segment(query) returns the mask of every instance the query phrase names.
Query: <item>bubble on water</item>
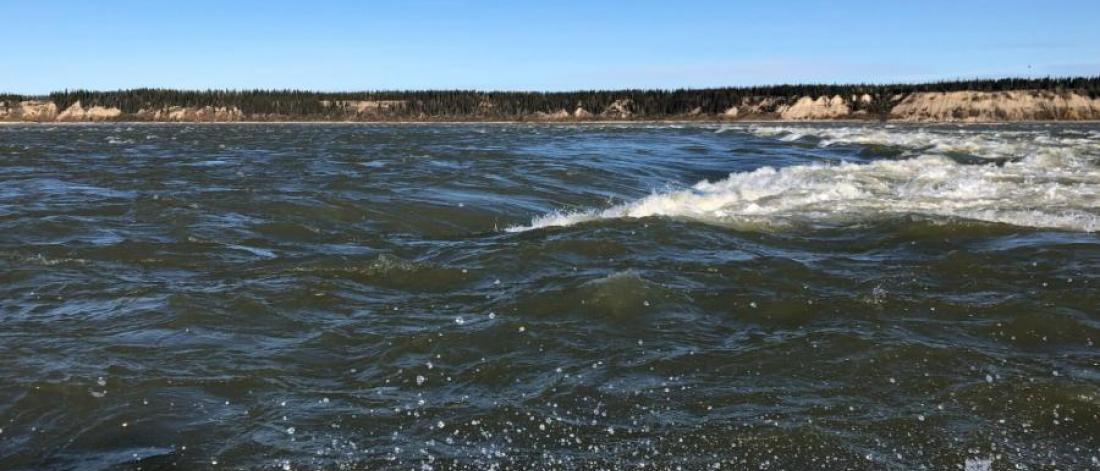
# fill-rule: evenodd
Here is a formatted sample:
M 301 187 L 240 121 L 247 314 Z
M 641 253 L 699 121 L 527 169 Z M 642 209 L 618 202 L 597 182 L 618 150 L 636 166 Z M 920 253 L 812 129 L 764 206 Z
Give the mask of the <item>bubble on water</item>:
M 967 458 L 964 463 L 964 471 L 990 471 L 992 468 L 992 459 L 988 458 Z
M 985 377 L 986 382 L 989 383 L 993 383 L 994 379 L 992 375 L 987 374 Z
M 426 380 L 427 379 L 423 376 L 419 375 L 416 378 L 416 383 L 418 386 L 423 385 L 423 384 Z
M 286 429 L 286 433 L 289 435 L 294 435 L 296 431 L 296 428 L 294 427 L 289 427 Z
M 526 328 L 527 327 L 521 326 L 518 328 L 518 332 L 522 333 L 525 332 Z
M 491 319 L 495 319 L 496 315 L 494 312 L 490 312 L 488 315 L 489 318 Z
M 445 428 L 445 423 L 441 420 L 437 422 L 436 426 L 438 429 L 442 429 Z
M 105 387 L 106 385 L 106 381 L 103 377 L 99 377 L 96 382 L 96 384 L 102 387 Z
M 465 323 L 464 319 L 460 316 L 455 318 L 454 322 L 459 325 L 463 325 Z

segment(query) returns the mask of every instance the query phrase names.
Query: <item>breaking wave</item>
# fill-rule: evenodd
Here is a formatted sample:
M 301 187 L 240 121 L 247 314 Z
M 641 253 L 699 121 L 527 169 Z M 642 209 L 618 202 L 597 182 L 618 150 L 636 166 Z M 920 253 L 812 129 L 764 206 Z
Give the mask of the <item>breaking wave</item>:
M 840 144 L 887 145 L 903 147 L 913 156 L 903 160 L 879 160 L 868 163 L 816 163 L 779 168 L 765 167 L 732 175 L 716 182 L 702 181 L 687 189 L 656 193 L 638 200 L 600 210 L 557 212 L 535 218 L 530 225 L 508 228 L 514 232 L 616 218 L 671 217 L 748 229 L 765 229 L 798 225 L 844 225 L 908 215 L 1009 224 L 1014 226 L 1093 232 L 1100 230 L 1100 142 L 1087 134 L 1056 136 L 1034 133 L 951 130 L 926 130 L 846 127 L 756 126 L 745 129 L 755 135 L 794 140 L 809 136 L 818 139 L 821 146 Z M 1008 159 L 997 163 L 965 164 L 950 157 L 959 152 L 990 159 Z
M 1059 135 L 1033 130 L 1025 131 L 1015 130 L 955 128 L 916 128 L 908 126 L 885 125 L 880 127 L 792 126 L 769 126 L 757 125 L 746 127 L 744 131 L 763 137 L 772 137 L 785 141 L 796 141 L 806 138 L 816 138 L 820 147 L 839 145 L 872 145 L 902 148 L 912 153 L 963 154 L 989 159 L 1018 159 L 1033 156 L 1068 157 L 1072 160 L 1096 160 L 1100 155 L 1100 141 L 1094 131 L 1064 131 Z

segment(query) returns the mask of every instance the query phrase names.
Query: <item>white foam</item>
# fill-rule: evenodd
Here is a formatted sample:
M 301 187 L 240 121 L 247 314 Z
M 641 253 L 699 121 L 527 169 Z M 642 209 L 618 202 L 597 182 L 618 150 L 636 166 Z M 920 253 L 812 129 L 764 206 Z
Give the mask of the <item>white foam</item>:
M 991 159 L 1003 159 L 1022 158 L 1047 153 L 1074 153 L 1080 155 L 1100 156 L 1100 140 L 1085 137 L 1076 132 L 1058 136 L 1051 135 L 1048 131 L 1037 130 L 1033 131 L 930 127 L 864 126 L 794 126 L 752 125 L 742 130 L 764 137 L 773 137 L 785 141 L 795 141 L 808 137 L 818 138 L 821 148 L 836 145 L 875 145 L 896 147 L 914 153 L 952 154 L 956 153 Z
M 728 178 L 713 182 L 704 181 L 684 190 L 655 193 L 639 200 L 603 209 L 568 213 L 554 213 L 535 218 L 529 226 L 511 227 L 511 232 L 615 218 L 672 217 L 749 229 L 772 229 L 797 225 L 845 225 L 906 215 L 948 219 L 954 218 L 1031 227 L 1093 232 L 1100 231 L 1100 168 L 1096 164 L 1100 144 L 1091 139 L 1057 138 L 1046 135 L 1023 135 L 998 138 L 969 131 L 955 132 L 873 128 L 797 128 L 800 135 L 830 136 L 831 142 L 890 142 L 903 147 L 920 149 L 921 155 L 903 160 L 880 160 L 862 164 L 809 164 L 780 168 L 764 167 L 750 172 L 732 173 Z M 1001 164 L 963 164 L 941 154 L 969 144 L 971 150 L 984 157 L 1009 156 L 1022 158 Z M 761 135 L 778 128 L 755 128 Z M 1013 155 L 1009 149 L 1018 149 L 1027 153 Z M 794 135 L 784 130 L 772 135 Z
M 226 247 L 232 249 L 238 250 L 250 253 L 257 256 L 265 258 L 277 258 L 277 255 L 274 251 L 266 249 L 234 244 L 227 244 Z

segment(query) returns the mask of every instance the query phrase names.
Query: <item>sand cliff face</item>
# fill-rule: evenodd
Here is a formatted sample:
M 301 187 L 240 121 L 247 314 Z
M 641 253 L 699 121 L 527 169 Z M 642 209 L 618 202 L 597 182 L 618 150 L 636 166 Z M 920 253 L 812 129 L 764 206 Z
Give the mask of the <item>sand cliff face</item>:
M 53 118 L 56 121 L 69 122 L 91 122 L 111 120 L 119 118 L 123 112 L 118 108 L 111 107 L 93 106 L 86 109 L 82 107 L 81 103 L 78 101 Z
M 53 121 L 58 115 L 58 110 L 56 105 L 52 101 L 36 100 L 28 100 L 17 102 L 4 102 L 0 103 L 0 121 L 19 121 L 34 122 Z
M 806 96 L 793 98 L 771 97 L 745 98 L 740 105 L 727 109 L 720 117 L 724 119 L 775 119 L 787 121 L 809 120 L 866 119 L 884 118 L 897 121 L 924 122 L 997 122 L 1063 120 L 1100 120 L 1100 99 L 1069 92 L 1020 90 L 1000 92 L 962 91 L 956 92 L 922 92 L 886 97 L 873 97 L 867 94 L 845 97 L 839 95 L 814 97 Z M 882 105 L 880 114 L 873 114 L 876 104 Z
M 567 120 L 573 116 L 567 111 L 563 109 L 558 110 L 550 113 L 542 112 L 536 112 L 535 114 L 536 118 L 544 120 Z
M 335 101 L 321 100 L 322 105 L 327 106 L 334 107 L 342 111 L 363 114 L 376 114 L 392 110 L 396 110 L 404 108 L 407 103 L 403 100 L 347 100 Z
M 497 116 L 491 101 L 480 102 L 475 114 L 450 118 L 454 120 L 503 119 L 527 119 L 544 121 L 661 119 L 734 120 L 859 120 L 882 119 L 917 122 L 974 122 L 1072 120 L 1100 120 L 1100 99 L 1068 91 L 1017 90 L 1000 92 L 963 91 L 951 92 L 922 92 L 889 96 L 854 95 L 848 96 L 758 96 L 742 98 L 737 104 L 720 111 L 707 113 L 700 106 L 678 116 L 648 116 L 629 98 L 615 99 L 602 110 L 589 111 L 579 104 L 572 112 L 562 109 L 536 111 L 524 116 Z M 89 122 L 112 121 L 214 122 L 255 121 L 292 121 L 298 119 L 380 121 L 385 120 L 434 119 L 430 116 L 408 117 L 406 100 L 371 100 L 321 101 L 330 113 L 321 117 L 257 114 L 247 114 L 235 107 L 193 107 L 173 106 L 140 110 L 130 114 L 116 107 L 86 106 L 78 101 L 62 111 L 52 100 L 0 101 L 0 122 Z
M 632 100 L 628 99 L 618 99 L 610 104 L 601 115 L 603 117 L 615 119 L 628 119 L 634 116 L 634 105 Z
M 193 122 L 231 122 L 244 120 L 244 114 L 236 107 L 184 107 L 175 106 L 159 109 L 140 109 L 134 116 L 140 121 Z
M 823 96 L 814 99 L 810 97 L 802 97 L 791 106 L 781 106 L 778 111 L 781 119 L 786 120 L 823 120 L 845 118 L 852 112 L 845 100 L 841 96 L 837 95 L 830 98 Z
M 1091 120 L 1100 119 L 1100 99 L 1091 98 L 1074 93 L 1058 93 L 1046 91 L 1023 91 L 989 92 L 962 91 L 945 93 L 915 93 L 906 97 L 890 110 L 890 118 L 905 121 L 940 122 L 975 122 L 1043 120 Z
M 55 119 L 58 113 L 58 108 L 52 101 L 24 101 L 20 103 L 21 114 L 24 121 L 47 121 Z

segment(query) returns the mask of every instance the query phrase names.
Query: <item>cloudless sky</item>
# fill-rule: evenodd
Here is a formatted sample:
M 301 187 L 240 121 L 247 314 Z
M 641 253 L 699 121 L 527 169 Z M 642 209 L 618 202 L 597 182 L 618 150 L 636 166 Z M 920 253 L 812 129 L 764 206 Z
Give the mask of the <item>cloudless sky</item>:
M 834 0 L 745 0 L 602 1 L 316 0 L 295 2 L 280 0 L 0 0 L 0 91 L 33 94 L 68 88 L 109 89 L 140 87 L 209 88 L 293 88 L 323 90 L 431 89 L 515 89 L 668 88 L 811 82 L 889 82 L 1001 76 L 1100 75 L 1100 0 Z

